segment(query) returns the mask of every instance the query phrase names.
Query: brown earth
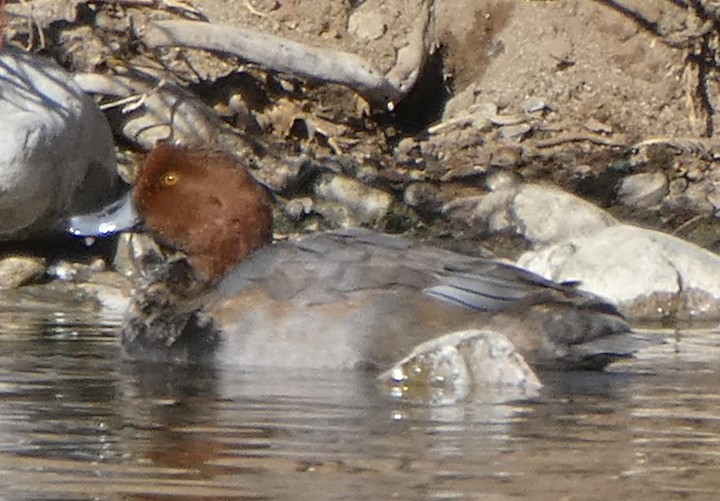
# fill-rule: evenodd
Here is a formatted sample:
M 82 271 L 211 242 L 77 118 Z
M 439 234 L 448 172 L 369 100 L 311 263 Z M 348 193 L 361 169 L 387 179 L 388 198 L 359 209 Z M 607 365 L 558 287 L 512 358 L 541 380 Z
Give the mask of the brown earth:
M 716 142 L 720 9 L 710 1 L 646 0 L 344 0 L 167 0 L 83 1 L 37 0 L 7 3 L 6 40 L 52 55 L 71 71 L 123 76 L 148 70 L 144 76 L 178 83 L 214 109 L 233 133 L 268 145 L 275 156 L 293 158 L 303 155 L 330 172 L 340 172 L 393 195 L 394 207 L 376 223 L 392 231 L 429 228 L 448 234 L 441 204 L 461 196 L 482 194 L 498 183 L 514 180 L 554 182 L 597 203 L 624 219 L 679 233 L 716 249 L 716 214 L 720 209 L 718 165 L 720 142 Z M 183 48 L 147 48 L 142 39 L 146 23 L 161 19 L 201 19 L 275 34 L 315 47 L 341 50 L 360 56 L 380 73 L 414 79 L 404 59 L 425 13 L 430 21 L 421 27 L 425 54 L 423 68 L 409 96 L 387 108 L 369 104 L 349 88 L 271 72 L 233 56 Z M 311 175 L 291 169 L 282 177 L 268 160 L 272 173 L 265 173 L 282 203 L 314 195 Z M 288 228 L 327 226 L 343 223 L 319 208 L 287 220 Z M 123 150 L 137 151 L 140 146 L 121 132 L 124 121 L 138 111 L 115 106 L 107 109 Z M 452 236 L 484 237 L 479 230 L 454 220 Z M 654 174 L 652 187 L 640 176 L 644 172 Z M 268 156 L 259 155 L 260 170 Z M 630 195 L 647 190 L 645 198 Z

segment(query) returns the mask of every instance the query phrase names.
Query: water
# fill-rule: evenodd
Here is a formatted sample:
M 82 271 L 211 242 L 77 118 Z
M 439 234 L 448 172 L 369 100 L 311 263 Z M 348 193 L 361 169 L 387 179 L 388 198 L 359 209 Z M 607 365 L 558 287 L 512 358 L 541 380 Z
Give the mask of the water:
M 436 408 L 394 402 L 378 393 L 370 379 L 362 374 L 265 372 L 181 368 L 158 364 L 135 364 L 121 361 L 115 335 L 118 320 L 47 312 L 0 313 L 0 498 L 9 500 L 64 499 L 467 499 L 714 499 L 720 483 L 720 332 L 691 330 L 610 374 L 545 374 L 547 387 L 540 402 L 488 406 L 472 402 Z

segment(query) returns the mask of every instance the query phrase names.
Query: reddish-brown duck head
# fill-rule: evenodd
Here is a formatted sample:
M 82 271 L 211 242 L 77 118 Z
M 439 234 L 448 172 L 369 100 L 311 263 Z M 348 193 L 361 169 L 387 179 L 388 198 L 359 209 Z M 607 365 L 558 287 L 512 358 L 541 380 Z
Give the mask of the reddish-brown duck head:
M 266 189 L 257 183 L 235 158 L 224 152 L 182 147 L 161 143 L 149 155 L 133 189 L 134 205 L 146 228 L 163 244 L 184 252 L 192 266 L 212 280 L 219 278 L 254 251 L 272 241 L 272 203 Z

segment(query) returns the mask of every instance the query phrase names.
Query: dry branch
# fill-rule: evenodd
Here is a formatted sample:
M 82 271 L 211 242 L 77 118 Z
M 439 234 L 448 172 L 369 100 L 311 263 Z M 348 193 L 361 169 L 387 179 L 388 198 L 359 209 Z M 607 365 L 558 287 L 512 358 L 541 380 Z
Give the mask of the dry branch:
M 358 55 L 346 52 L 309 46 L 277 36 L 253 30 L 226 25 L 189 21 L 155 21 L 147 24 L 140 36 L 148 47 L 180 46 L 228 53 L 271 70 L 310 80 L 346 85 L 374 105 L 392 108 L 409 90 L 406 82 L 395 82 L 383 75 Z M 420 68 L 415 68 L 414 77 Z M 418 58 L 418 65 L 423 58 Z

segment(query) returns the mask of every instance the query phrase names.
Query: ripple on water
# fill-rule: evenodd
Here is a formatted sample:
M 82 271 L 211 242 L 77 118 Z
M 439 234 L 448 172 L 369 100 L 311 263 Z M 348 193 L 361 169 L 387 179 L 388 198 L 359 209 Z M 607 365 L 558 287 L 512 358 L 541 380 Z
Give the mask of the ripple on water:
M 543 374 L 547 386 L 538 402 L 507 405 L 483 405 L 470 402 L 438 407 L 404 404 L 382 396 L 368 375 L 324 372 L 243 371 L 214 368 L 183 368 L 160 364 L 136 364 L 120 361 L 116 334 L 119 320 L 34 312 L 22 314 L 0 313 L 0 485 L 5 499 L 159 499 L 164 498 L 207 499 L 419 499 L 506 499 L 517 497 L 544 499 L 671 498 L 675 497 L 714 498 L 720 463 L 719 332 L 687 331 L 609 373 Z

